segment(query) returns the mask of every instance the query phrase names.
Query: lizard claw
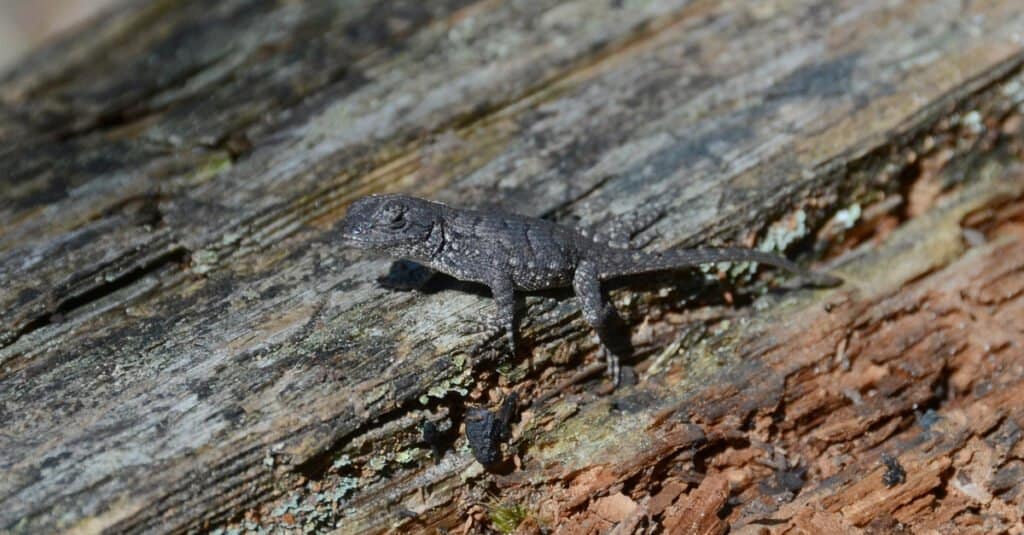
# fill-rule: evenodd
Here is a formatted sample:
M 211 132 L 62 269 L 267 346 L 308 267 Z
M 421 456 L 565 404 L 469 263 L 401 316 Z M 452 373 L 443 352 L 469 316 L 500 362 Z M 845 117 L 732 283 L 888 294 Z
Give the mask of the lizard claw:
M 611 378 L 614 387 L 618 387 L 621 382 L 621 366 L 620 359 L 608 349 L 602 345 L 600 352 L 606 363 L 606 374 Z
M 500 327 L 492 322 L 486 321 L 473 317 L 461 317 L 457 331 L 459 335 L 466 336 L 486 334 L 489 339 L 496 337 L 501 331 Z
M 502 327 L 491 322 L 485 321 L 475 318 L 466 317 L 459 322 L 458 334 L 466 337 L 477 336 L 481 336 L 482 339 L 473 343 L 471 352 L 474 354 L 480 354 L 495 341 L 501 338 L 504 331 Z
M 509 352 L 510 357 L 515 358 L 517 354 L 515 335 L 513 331 L 503 327 L 496 322 L 482 320 L 474 318 L 463 318 L 462 326 L 458 332 L 464 336 L 469 336 L 482 335 L 484 339 L 474 345 L 474 351 L 478 352 L 488 345 L 501 338 L 505 338 L 505 342 Z

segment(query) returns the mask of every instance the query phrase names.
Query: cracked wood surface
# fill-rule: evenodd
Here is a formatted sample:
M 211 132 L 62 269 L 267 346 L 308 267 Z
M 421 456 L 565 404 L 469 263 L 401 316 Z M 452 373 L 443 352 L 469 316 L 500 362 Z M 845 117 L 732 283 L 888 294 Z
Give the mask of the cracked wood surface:
M 834 292 L 822 300 L 801 299 L 735 328 L 730 349 L 759 359 L 732 367 L 726 380 L 680 395 L 673 380 L 645 385 L 630 395 L 658 399 L 639 410 L 616 410 L 615 403 L 591 407 L 580 417 L 606 430 L 570 429 L 527 451 L 525 469 L 503 482 L 514 489 L 547 478 L 564 483 L 553 496 L 535 499 L 563 505 L 577 499 L 586 504 L 594 492 L 615 492 L 629 482 L 638 517 L 652 516 L 687 533 L 771 533 L 949 532 L 1020 533 L 1024 490 L 1019 476 L 1024 453 L 1024 413 L 1018 400 L 1024 393 L 1024 229 L 1021 225 L 1024 178 L 1019 172 L 961 195 L 894 233 L 877 249 L 846 265 L 854 287 Z M 592 500 L 587 507 L 568 508 L 559 527 L 573 533 L 572 526 L 595 522 L 600 532 L 616 526 L 600 519 Z M 991 241 L 968 250 L 963 244 L 960 223 L 982 217 Z M 887 488 L 881 454 L 893 455 L 906 473 L 905 480 Z M 904 266 L 903 276 L 892 277 L 889 264 Z M 721 485 L 729 489 L 730 504 L 716 491 Z M 622 425 L 623 413 L 628 413 L 632 425 Z M 680 365 L 675 374 L 694 374 Z M 616 450 L 622 443 L 638 445 Z
M 1024 15 L 1013 0 L 982 2 L 469 1 L 308 3 L 230 0 L 221 2 L 134 1 L 28 58 L 0 83 L 0 280 L 0 528 L 15 531 L 180 531 L 232 524 L 379 531 L 403 523 L 413 527 L 487 524 L 488 492 L 524 505 L 541 526 L 572 518 L 599 531 L 644 522 L 640 510 L 674 527 L 697 511 L 731 507 L 725 518 L 735 529 L 869 526 L 882 503 L 893 522 L 923 523 L 923 514 L 955 498 L 1008 519 L 1021 498 L 1011 481 L 1020 446 L 982 448 L 994 430 L 1022 423 L 1014 411 L 984 412 L 1012 400 L 1019 354 L 1019 267 L 1019 210 L 1018 173 L 1004 169 L 1020 155 Z M 834 294 L 755 295 L 763 285 L 739 269 L 731 308 L 716 289 L 663 280 L 656 291 L 613 293 L 633 328 L 642 385 L 600 398 L 597 382 L 563 388 L 569 377 L 593 360 L 593 343 L 570 298 L 531 296 L 521 338 L 532 358 L 508 361 L 464 325 L 493 311 L 488 297 L 442 284 L 417 293 L 388 290 L 377 281 L 391 263 L 338 248 L 330 232 L 352 198 L 375 191 L 403 191 L 463 205 L 488 203 L 565 222 L 602 225 L 655 204 L 664 211 L 637 240 L 650 248 L 729 241 L 831 256 L 853 283 Z M 467 402 L 490 405 L 511 388 L 536 401 L 516 426 L 519 471 L 484 474 L 471 461 L 457 430 Z M 991 211 L 992 240 L 963 255 L 960 238 L 933 230 L 955 219 L 946 205 Z M 778 463 L 805 462 L 808 484 L 764 495 L 753 464 L 761 451 Z M 1001 339 L 999 380 L 975 340 L 949 326 L 981 310 L 1008 328 L 981 332 Z M 899 453 L 908 481 L 885 494 L 869 483 L 880 451 Z M 445 456 L 435 465 L 418 434 L 425 418 L 445 427 Z M 864 249 L 853 261 L 842 251 L 879 242 L 900 224 L 903 256 Z M 940 416 L 929 439 L 916 438 L 910 415 L 927 406 Z M 642 504 L 620 518 L 590 493 L 618 494 Z M 918 315 L 930 299 L 949 310 L 942 322 Z M 968 504 L 933 522 L 970 522 Z M 822 373 L 840 354 L 854 371 Z M 722 530 L 717 511 L 696 531 Z M 568 493 L 548 502 L 539 497 L 565 484 Z M 1009 297 L 969 297 L 980 286 Z M 957 351 L 929 362 L 916 352 Z M 942 246 L 911 247 L 934 233 Z M 818 302 L 840 296 L 829 316 Z

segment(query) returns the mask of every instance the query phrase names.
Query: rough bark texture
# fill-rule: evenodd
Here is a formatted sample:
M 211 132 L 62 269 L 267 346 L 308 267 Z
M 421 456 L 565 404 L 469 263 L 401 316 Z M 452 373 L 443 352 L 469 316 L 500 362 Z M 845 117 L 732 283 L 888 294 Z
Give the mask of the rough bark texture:
M 130 1 L 24 61 L 0 83 L 0 529 L 19 533 L 309 529 L 362 533 L 444 529 L 590 532 L 783 533 L 1024 530 L 1024 171 L 1020 170 L 1024 81 L 1024 12 L 1017 1 L 493 1 L 207 2 Z M 385 287 L 408 276 L 389 262 L 338 248 L 331 230 L 353 198 L 377 191 L 402 191 L 463 205 L 491 204 L 568 223 L 601 225 L 657 207 L 666 211 L 636 238 L 646 248 L 735 242 L 817 259 L 850 282 L 833 291 L 765 291 L 774 285 L 739 265 L 712 277 L 665 276 L 612 292 L 631 329 L 638 383 L 609 393 L 591 337 L 568 294 L 529 296 L 520 338 L 529 355 L 509 358 L 500 344 L 466 328 L 493 309 L 487 294 L 442 279 L 410 293 Z M 493 407 L 513 389 L 524 403 L 502 466 L 487 472 L 473 461 L 460 428 L 469 406 Z M 441 429 L 433 445 L 421 440 L 426 420 Z

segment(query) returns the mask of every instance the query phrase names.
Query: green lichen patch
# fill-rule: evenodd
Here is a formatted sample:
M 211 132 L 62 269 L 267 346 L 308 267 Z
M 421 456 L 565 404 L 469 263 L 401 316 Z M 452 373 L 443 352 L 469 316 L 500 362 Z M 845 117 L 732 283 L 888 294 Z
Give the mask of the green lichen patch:
M 530 516 L 529 510 L 521 504 L 513 504 L 499 503 L 496 501 L 488 506 L 488 512 L 493 528 L 500 533 L 505 534 L 509 534 L 514 532 L 522 522 Z

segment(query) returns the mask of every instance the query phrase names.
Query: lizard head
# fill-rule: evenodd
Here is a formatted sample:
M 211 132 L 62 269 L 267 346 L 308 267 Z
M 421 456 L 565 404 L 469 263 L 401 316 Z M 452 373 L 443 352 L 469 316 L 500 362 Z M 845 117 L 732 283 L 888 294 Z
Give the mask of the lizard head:
M 355 247 L 385 252 L 395 257 L 420 258 L 429 252 L 433 230 L 439 221 L 440 215 L 437 203 L 403 195 L 387 194 L 385 195 L 371 195 L 359 199 L 351 205 L 341 225 L 341 237 L 344 242 Z

